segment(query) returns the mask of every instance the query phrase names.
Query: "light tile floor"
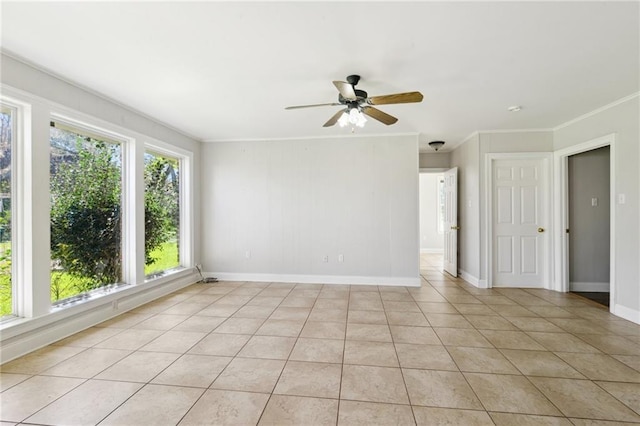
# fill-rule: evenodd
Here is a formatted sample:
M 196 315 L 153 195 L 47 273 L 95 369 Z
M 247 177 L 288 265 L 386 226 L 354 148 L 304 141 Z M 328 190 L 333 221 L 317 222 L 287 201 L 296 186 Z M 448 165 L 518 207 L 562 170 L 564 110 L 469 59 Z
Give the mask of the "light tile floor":
M 610 315 L 606 309 L 578 296 L 542 290 L 506 289 L 481 290 L 439 272 L 439 256 L 423 255 L 421 288 L 226 282 L 194 285 L 1 366 L 1 425 L 17 424 L 76 425 L 200 425 L 204 424 L 279 425 L 439 425 L 604 425 L 640 423 L 640 326 Z

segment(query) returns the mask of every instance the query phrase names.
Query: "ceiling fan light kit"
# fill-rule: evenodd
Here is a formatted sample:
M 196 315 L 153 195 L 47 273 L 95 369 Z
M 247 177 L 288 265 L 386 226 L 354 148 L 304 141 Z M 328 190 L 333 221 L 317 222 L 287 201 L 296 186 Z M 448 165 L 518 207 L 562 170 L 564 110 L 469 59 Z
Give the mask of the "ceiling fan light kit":
M 339 127 L 344 127 L 350 124 L 356 127 L 363 128 L 367 120 L 363 114 L 356 108 L 352 108 L 349 112 L 343 112 L 338 121 Z
M 360 79 L 360 75 L 351 75 L 346 78 L 347 82 L 341 81 L 332 81 L 339 92 L 337 103 L 316 104 L 295 106 L 286 107 L 285 109 L 295 109 L 324 106 L 345 106 L 345 108 L 339 111 L 330 118 L 322 127 L 331 127 L 337 123 L 341 127 L 351 125 L 353 133 L 356 127 L 363 128 L 367 120 L 365 115 L 381 122 L 386 125 L 391 125 L 397 122 L 396 118 L 370 105 L 396 104 L 403 103 L 415 103 L 423 101 L 423 95 L 419 92 L 410 92 L 379 96 L 369 97 L 367 92 L 355 88 Z

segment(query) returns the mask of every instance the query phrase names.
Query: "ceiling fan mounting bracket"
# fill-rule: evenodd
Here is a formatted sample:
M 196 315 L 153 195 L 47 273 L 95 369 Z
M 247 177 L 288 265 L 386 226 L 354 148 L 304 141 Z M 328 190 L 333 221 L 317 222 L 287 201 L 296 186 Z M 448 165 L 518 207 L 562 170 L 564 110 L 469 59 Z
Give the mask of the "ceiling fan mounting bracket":
M 358 75 L 349 75 L 346 79 L 348 83 L 352 85 L 353 86 L 357 85 L 361 77 Z

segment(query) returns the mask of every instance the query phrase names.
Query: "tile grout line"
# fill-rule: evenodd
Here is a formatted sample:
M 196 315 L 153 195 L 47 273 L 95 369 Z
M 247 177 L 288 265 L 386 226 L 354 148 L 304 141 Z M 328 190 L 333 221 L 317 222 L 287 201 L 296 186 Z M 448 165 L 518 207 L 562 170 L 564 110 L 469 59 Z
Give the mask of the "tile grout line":
M 347 336 L 349 324 L 349 308 L 351 301 L 351 286 L 349 286 L 347 298 L 347 303 L 345 323 L 345 332 L 343 342 L 342 359 L 340 367 L 340 381 L 338 391 L 338 406 L 336 414 L 336 426 L 339 421 L 340 415 L 342 396 L 342 384 L 344 373 L 345 357 Z
M 403 382 L 409 405 L 413 419 L 415 425 L 417 425 L 417 421 L 410 393 L 409 393 L 403 368 L 400 362 L 400 358 L 398 354 L 394 336 L 388 323 L 389 323 L 389 320 L 386 309 L 385 309 L 384 313 L 387 320 L 387 325 L 388 325 L 394 351 L 396 358 L 398 362 L 398 365 Z M 411 294 L 409 293 L 414 301 L 415 304 L 415 300 Z M 429 322 L 425 315 L 425 321 L 426 319 L 428 324 Z
M 263 417 L 272 398 L 274 394 L 275 389 L 286 367 L 290 357 L 302 331 L 307 322 L 313 308 L 312 307 L 309 311 L 301 329 L 291 349 L 279 374 L 277 379 L 275 381 L 264 406 L 256 423 L 257 426 Z M 273 312 L 279 307 L 280 307 L 282 303 L 291 292 L 298 284 L 296 284 L 287 294 Z M 236 355 L 234 359 L 238 356 Z M 314 303 L 315 306 L 315 300 Z

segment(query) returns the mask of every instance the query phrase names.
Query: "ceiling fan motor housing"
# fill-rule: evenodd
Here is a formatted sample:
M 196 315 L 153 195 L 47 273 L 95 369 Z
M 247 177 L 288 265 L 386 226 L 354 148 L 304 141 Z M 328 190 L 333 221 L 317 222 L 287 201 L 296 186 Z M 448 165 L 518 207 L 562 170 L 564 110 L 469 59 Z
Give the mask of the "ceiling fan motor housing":
M 339 103 L 347 105 L 349 105 L 353 103 L 359 104 L 365 102 L 369 94 L 365 91 L 357 89 L 354 89 L 355 94 L 357 98 L 357 100 L 352 100 L 344 98 L 341 94 L 338 95 L 338 99 Z

